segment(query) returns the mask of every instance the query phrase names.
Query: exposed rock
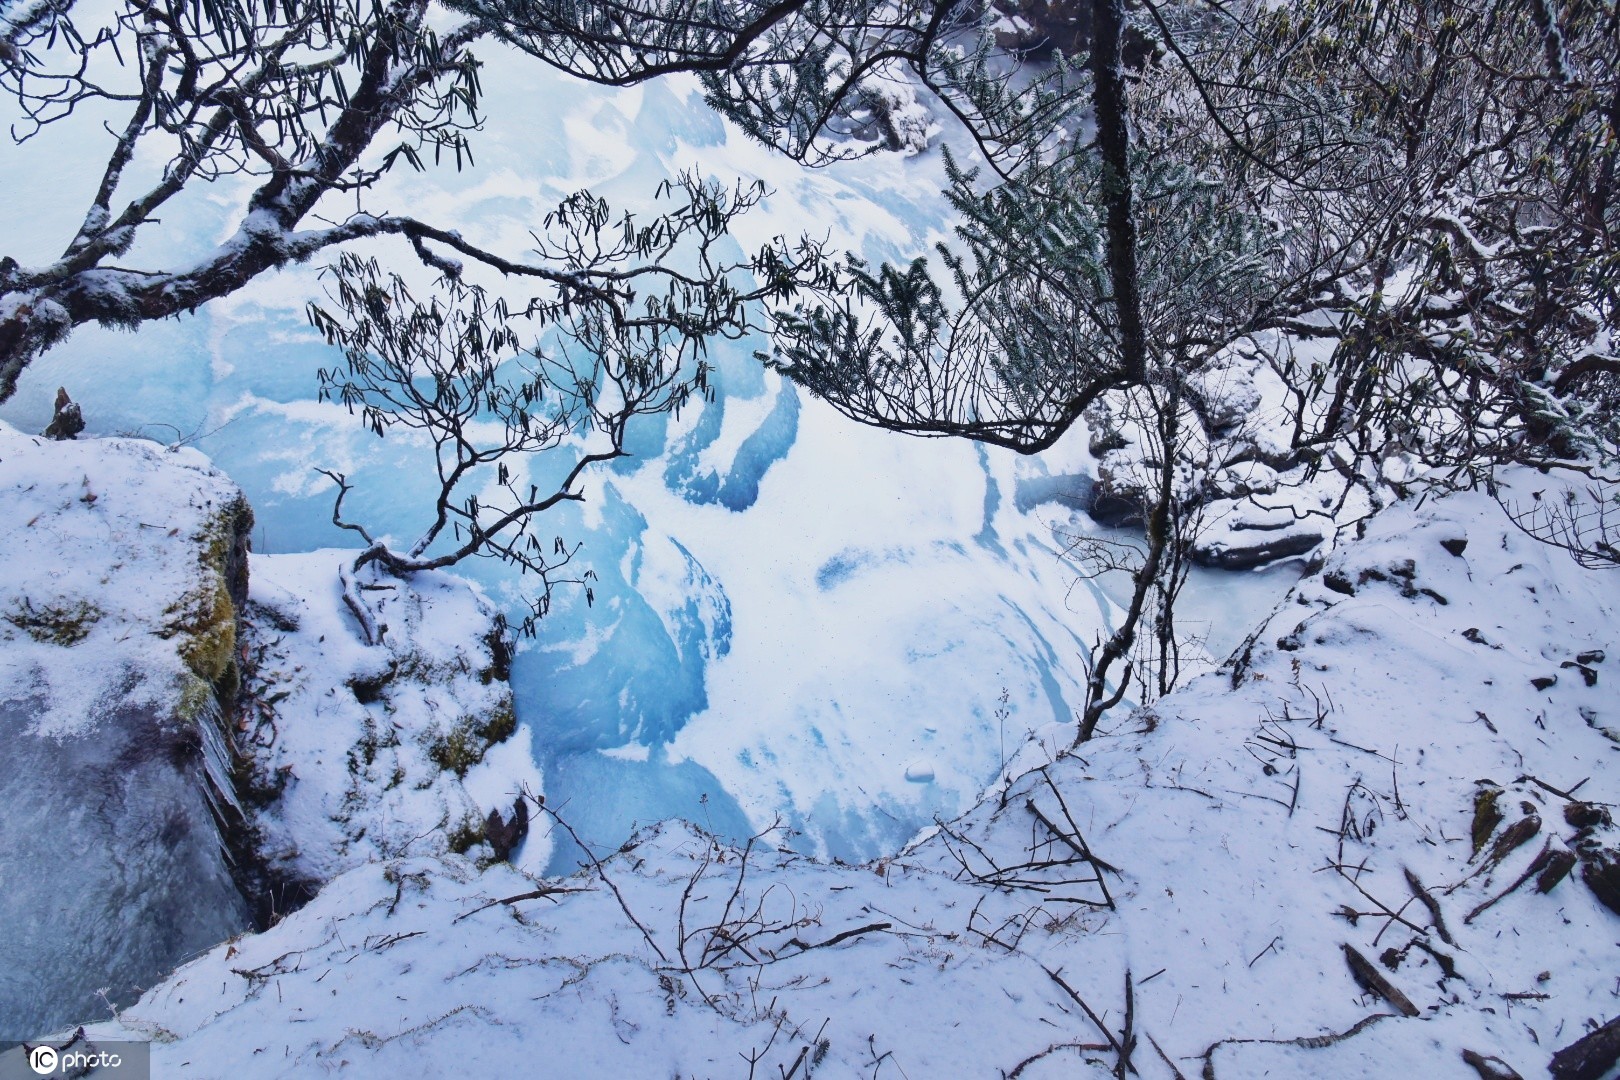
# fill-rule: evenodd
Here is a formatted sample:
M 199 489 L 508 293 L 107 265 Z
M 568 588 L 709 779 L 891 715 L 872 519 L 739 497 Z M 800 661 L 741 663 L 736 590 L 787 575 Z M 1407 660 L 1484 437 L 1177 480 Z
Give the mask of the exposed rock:
M 386 646 L 363 647 L 344 621 L 335 567 L 353 553 L 263 557 L 249 598 L 250 508 L 239 490 L 195 451 L 124 438 L 47 442 L 0 424 L 0 456 L 6 467 L 4 518 L 17 526 L 0 532 L 0 803 L 0 1034 L 38 1035 L 122 1007 L 186 958 L 254 926 L 266 928 L 308 900 L 331 874 L 363 861 L 414 851 L 512 859 L 529 830 L 525 813 L 484 828 L 485 807 L 541 785 L 526 739 L 518 740 L 507 676 L 512 655 L 496 611 L 474 586 L 444 573 L 422 574 L 410 587 L 388 583 L 375 595 L 395 632 Z M 530 842 L 524 851 L 542 866 L 550 847 Z
M 253 517 L 239 491 L 198 454 L 124 439 L 72 441 L 71 423 L 59 426 L 61 445 L 47 445 L 0 424 L 0 453 L 7 465 L 7 514 L 22 526 L 0 534 L 0 731 L 8 750 L 0 759 L 0 851 L 7 853 L 0 919 L 0 1033 L 33 1034 L 125 1004 L 182 960 L 250 926 L 250 910 L 232 873 L 247 864 L 231 728 L 238 683 L 238 614 L 247 591 L 246 546 Z M 70 416 L 61 394 L 56 415 Z
M 1106 527 L 1115 528 L 1141 525 L 1145 523 L 1143 492 L 1135 477 L 1117 461 L 1105 460 L 1099 464 L 1097 478 L 1091 488 L 1089 500 L 1085 506 L 1086 513 L 1098 523 Z
M 1195 543 L 1191 556 L 1197 564 L 1228 570 L 1252 569 L 1278 560 L 1307 554 L 1322 543 L 1322 534 L 1317 528 L 1285 527 L 1262 525 L 1238 525 L 1214 539 Z
M 1577 834 L 1572 845 L 1581 863 L 1581 877 L 1597 899 L 1612 912 L 1620 916 L 1620 843 L 1616 843 L 1613 827 L 1604 823 L 1598 823 L 1581 829 Z
M 59 387 L 55 401 L 53 419 L 43 433 L 45 437 L 60 441 L 75 439 L 85 428 L 85 423 L 80 406 L 71 400 L 65 388 Z
M 1475 793 L 1471 831 L 1472 849 L 1471 856 L 1477 856 L 1505 818 L 1500 806 L 1500 801 L 1503 793 L 1502 788 L 1481 780 L 1480 790 Z
M 1596 804 L 1576 801 L 1567 804 L 1564 811 L 1566 822 L 1570 825 L 1579 829 L 1586 829 L 1612 825 L 1612 817 L 1606 808 Z
M 503 820 L 498 808 L 491 810 L 485 823 L 485 838 L 493 851 L 495 860 L 499 862 L 510 861 L 512 853 L 521 845 L 528 833 L 529 815 L 526 801 L 521 796 L 515 800 L 510 820 Z
M 1510 854 L 1538 835 L 1543 825 L 1534 805 L 1523 801 L 1519 807 L 1523 815 L 1501 831 L 1481 865 L 1483 869 L 1488 870 L 1498 865 Z
M 1584 664 L 1573 661 L 1565 661 L 1559 666 L 1563 669 L 1575 669 L 1581 676 L 1586 686 L 1591 687 L 1597 684 L 1597 672 L 1592 668 Z
M 1566 878 L 1578 860 L 1574 853 L 1560 847 L 1549 847 L 1545 858 L 1536 869 L 1536 891 L 1545 894 L 1549 892 Z
M 1106 493 L 1094 488 L 1092 499 L 1086 508 L 1088 515 L 1100 525 L 1110 528 L 1119 528 L 1143 525 L 1145 520 L 1140 501 Z

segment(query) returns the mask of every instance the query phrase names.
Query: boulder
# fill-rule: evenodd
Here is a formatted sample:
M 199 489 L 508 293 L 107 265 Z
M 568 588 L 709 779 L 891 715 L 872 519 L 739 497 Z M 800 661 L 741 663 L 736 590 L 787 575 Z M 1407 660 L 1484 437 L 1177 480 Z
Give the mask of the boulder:
M 239 682 L 238 617 L 247 592 L 247 540 L 253 516 L 240 492 L 199 454 L 129 439 L 44 441 L 0 424 L 0 456 L 7 468 L 0 499 L 0 627 L 0 805 L 0 1019 L 0 1033 L 28 1038 L 122 1005 L 189 956 L 251 926 L 251 912 L 234 875 L 244 848 L 232 726 Z

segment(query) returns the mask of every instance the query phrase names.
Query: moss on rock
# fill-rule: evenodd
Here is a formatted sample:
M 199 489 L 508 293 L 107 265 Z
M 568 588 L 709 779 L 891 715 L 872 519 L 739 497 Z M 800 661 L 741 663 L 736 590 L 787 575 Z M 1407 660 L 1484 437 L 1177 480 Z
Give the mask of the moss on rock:
M 464 854 L 485 841 L 485 825 L 475 817 L 469 815 L 447 833 L 446 842 L 448 850 L 457 854 Z
M 167 610 L 173 618 L 158 634 L 163 638 L 179 637 L 178 652 L 190 671 L 210 686 L 222 705 L 227 708 L 234 702 L 241 682 L 237 651 L 240 611 L 247 598 L 247 538 L 253 522 L 252 510 L 239 493 L 213 513 L 193 540 L 197 547 L 200 582 Z
M 58 605 L 46 604 L 37 608 L 26 596 L 14 609 L 3 616 L 4 620 L 21 630 L 38 643 L 70 647 L 85 639 L 103 614 L 101 610 L 87 601 Z
M 464 776 L 468 769 L 482 761 L 489 748 L 509 738 L 516 729 L 516 720 L 510 700 L 506 699 L 485 717 L 462 717 L 446 731 L 441 730 L 430 733 L 425 741 L 428 755 L 442 770 L 454 772 L 458 777 Z

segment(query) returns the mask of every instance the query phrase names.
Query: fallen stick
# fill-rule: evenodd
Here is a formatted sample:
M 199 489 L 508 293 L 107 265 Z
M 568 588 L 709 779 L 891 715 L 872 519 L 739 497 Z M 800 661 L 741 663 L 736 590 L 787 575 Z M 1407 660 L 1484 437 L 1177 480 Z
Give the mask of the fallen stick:
M 796 946 L 803 951 L 808 951 L 815 948 L 830 947 L 855 936 L 870 932 L 881 931 L 891 928 L 892 924 L 887 922 L 880 922 L 850 929 L 842 932 L 824 941 L 813 943 L 806 943 L 796 937 L 789 940 L 786 944 Z
M 1059 974 L 1043 965 L 1043 969 L 1080 1007 L 1107 1039 L 1109 1047 L 1117 1053 L 1121 1050 L 1119 1043 L 1113 1034 L 1080 996 Z
M 1296 1046 L 1308 1049 L 1323 1049 L 1355 1036 L 1376 1022 L 1396 1015 L 1391 1013 L 1375 1013 L 1364 1018 L 1345 1031 L 1318 1036 L 1308 1036 L 1291 1039 L 1268 1039 L 1235 1037 L 1219 1040 L 1211 1045 L 1200 1057 L 1204 1064 L 1203 1076 L 1214 1077 L 1213 1056 L 1218 1049 L 1225 1045 L 1258 1044 Z
M 1417 1017 L 1421 1012 L 1408 997 L 1383 976 L 1369 960 L 1352 946 L 1346 943 L 1342 947 L 1352 973 L 1359 983 L 1388 1002 L 1406 1017 Z
M 1555 851 L 1550 840 L 1531 862 L 1524 872 L 1505 890 L 1482 903 L 1464 917 L 1465 924 L 1471 924 L 1475 918 L 1523 886 L 1532 876 L 1541 874 L 1542 878 L 1538 882 L 1539 891 L 1545 893 L 1565 877 L 1576 861 L 1572 853 Z M 1544 881 L 1546 887 L 1540 887 Z
M 1175 1080 L 1188 1080 L 1185 1076 L 1157 1042 L 1150 1033 L 1144 1031 L 1144 1035 L 1173 1074 Z
M 1445 943 L 1455 946 L 1455 941 L 1447 928 L 1438 902 L 1409 868 L 1403 868 L 1405 879 L 1417 898 L 1430 913 L 1436 932 Z
M 508 906 L 529 900 L 543 898 L 551 898 L 556 894 L 587 892 L 589 889 L 561 887 L 542 888 L 504 898 L 492 900 L 456 917 L 452 922 L 457 923 L 491 907 L 504 905 Z

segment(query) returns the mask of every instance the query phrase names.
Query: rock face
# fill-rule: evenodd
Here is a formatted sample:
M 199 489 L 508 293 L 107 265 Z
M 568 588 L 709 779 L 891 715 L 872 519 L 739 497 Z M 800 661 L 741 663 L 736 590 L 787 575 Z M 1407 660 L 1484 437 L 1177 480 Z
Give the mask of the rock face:
M 1214 528 L 1193 547 L 1192 557 L 1197 564 L 1227 570 L 1248 570 L 1286 558 L 1308 554 L 1323 542 L 1323 531 L 1320 525 L 1290 521 L 1284 523 L 1252 522 L 1239 517 L 1234 521 L 1220 523 L 1225 528 Z
M 0 765 L 0 799 L 9 809 L 0 827 L 0 846 L 5 852 L 0 918 L 7 927 L 0 945 L 0 1030 L 17 1037 L 35 1037 L 86 1017 L 106 1016 L 110 1005 L 126 1005 L 185 958 L 249 927 L 248 911 L 232 879 L 211 808 L 195 725 L 161 709 L 134 707 L 107 712 L 97 734 L 57 739 L 24 735 L 34 709 L 12 700 L 0 705 L 0 729 L 7 733 L 8 751 Z
M 0 684 L 0 806 L 0 1037 L 31 1037 L 127 1003 L 183 959 L 249 927 L 250 914 L 234 879 L 231 841 L 241 842 L 231 721 L 239 684 L 237 621 L 247 594 L 247 539 L 253 516 L 240 492 L 197 453 L 134 440 L 46 441 L 0 426 Z

